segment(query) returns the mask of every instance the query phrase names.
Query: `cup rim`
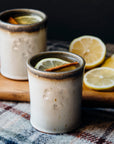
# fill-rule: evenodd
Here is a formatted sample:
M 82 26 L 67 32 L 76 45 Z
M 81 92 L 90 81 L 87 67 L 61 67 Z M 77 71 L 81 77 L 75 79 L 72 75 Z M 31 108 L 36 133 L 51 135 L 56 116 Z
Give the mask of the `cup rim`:
M 76 76 L 76 74 L 82 74 L 85 64 L 85 60 L 80 56 L 76 54 L 70 52 L 64 51 L 46 51 L 44 52 L 40 52 L 39 54 L 35 55 L 34 55 L 27 60 L 27 68 L 28 72 L 30 72 L 34 75 L 46 78 L 55 79 L 64 79 L 64 78 Z M 47 58 L 49 57 L 45 55 L 51 55 L 52 58 L 54 54 L 55 55 L 60 55 L 60 54 L 68 56 L 73 59 L 74 57 L 80 64 L 81 65 L 77 68 L 73 70 L 61 72 L 51 72 L 43 71 L 35 69 L 33 65 L 32 66 L 31 62 L 39 57 L 46 58 Z M 59 56 L 58 57 L 59 59 Z
M 35 9 L 23 8 L 15 8 L 13 9 L 5 10 L 1 12 L 0 13 L 0 27 L 4 29 L 8 30 L 12 32 L 16 32 L 27 31 L 27 32 L 36 31 L 43 27 L 46 27 L 47 23 L 47 15 L 43 12 L 39 10 Z M 21 13 L 23 12 L 28 13 L 32 13 L 37 15 L 41 17 L 42 17 L 42 21 L 31 24 L 23 24 L 25 25 L 21 24 L 16 24 L 18 25 L 14 24 L 11 24 L 2 20 L 2 18 L 1 20 L 2 16 L 7 16 L 7 14 L 16 13 L 16 12 Z

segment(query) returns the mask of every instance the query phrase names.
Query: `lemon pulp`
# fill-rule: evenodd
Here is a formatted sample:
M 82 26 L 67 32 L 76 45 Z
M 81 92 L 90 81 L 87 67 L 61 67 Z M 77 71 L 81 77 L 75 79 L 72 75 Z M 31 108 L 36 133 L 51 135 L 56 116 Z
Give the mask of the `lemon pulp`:
M 70 45 L 69 50 L 71 52 L 77 54 L 81 56 L 85 59 L 86 62 L 85 69 L 91 69 L 99 65 L 104 61 L 106 53 L 106 49 L 105 45 L 99 38 L 92 36 L 82 36 L 80 37 L 79 37 L 73 40 Z
M 32 24 L 38 22 L 39 22 L 43 19 L 42 18 L 36 15 L 21 15 L 23 16 L 18 16 L 14 18 L 18 24 Z
M 89 71 L 85 73 L 84 78 L 84 84 L 88 87 L 95 90 L 108 90 L 114 88 L 114 69 L 106 67 L 98 67 L 100 68 L 95 68 L 91 70 L 89 70 Z
M 46 58 L 41 60 L 35 65 L 35 68 L 39 70 L 44 71 L 47 69 L 51 68 L 65 64 L 71 63 L 67 61 L 59 58 Z M 60 69 L 55 71 L 55 72 L 59 72 L 68 71 L 76 69 L 76 67 L 74 66 L 68 66 L 70 67 L 62 68 Z

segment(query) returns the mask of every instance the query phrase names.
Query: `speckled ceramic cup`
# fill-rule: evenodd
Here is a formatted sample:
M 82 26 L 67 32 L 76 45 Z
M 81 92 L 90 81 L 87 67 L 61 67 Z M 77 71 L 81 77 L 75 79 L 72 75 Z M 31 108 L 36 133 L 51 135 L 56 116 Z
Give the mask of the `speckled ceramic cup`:
M 7 10 L 5 11 L 0 13 L 0 44 L 1 54 L 0 52 L 1 58 L 1 74 L 9 78 L 19 80 L 24 80 L 28 79 L 27 72 L 26 64 L 26 60 L 31 56 L 39 53 L 46 50 L 46 32 L 47 16 L 42 12 L 37 10 L 29 9 L 10 9 L 12 10 Z M 17 16 L 20 15 L 34 15 L 38 18 L 38 22 L 31 24 L 11 24 L 7 22 L 8 18 Z
M 31 116 L 30 120 L 32 125 L 38 130 L 43 132 L 50 133 L 62 133 L 71 131 L 75 129 L 79 126 L 80 122 L 81 108 L 82 88 L 82 83 L 84 67 L 85 63 L 83 59 L 79 56 L 69 52 L 52 51 L 54 52 L 47 52 L 41 53 L 29 59 L 27 64 L 28 68 L 29 83 L 30 91 Z M 34 68 L 35 64 L 42 59 L 47 58 L 51 58 L 49 57 L 54 57 L 63 59 L 71 62 L 76 61 L 80 62 L 79 63 L 79 67 L 78 67 L 74 70 L 63 72 L 51 72 L 41 71 Z

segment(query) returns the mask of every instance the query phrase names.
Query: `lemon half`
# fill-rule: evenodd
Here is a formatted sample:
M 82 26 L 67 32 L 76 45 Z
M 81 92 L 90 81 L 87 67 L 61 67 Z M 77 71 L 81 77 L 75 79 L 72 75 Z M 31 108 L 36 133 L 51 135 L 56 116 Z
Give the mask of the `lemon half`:
M 106 62 L 105 60 L 102 66 L 103 67 L 109 67 L 114 69 L 114 54 L 111 55 L 111 56 L 106 59 Z
M 71 42 L 69 49 L 70 52 L 77 54 L 81 56 L 85 59 L 86 62 L 85 69 L 90 69 L 95 67 L 99 65 L 104 61 L 106 53 L 106 47 L 104 43 L 98 38 L 93 36 L 89 36 L 85 35 L 87 36 L 82 36 L 75 39 Z
M 84 76 L 84 80 L 83 80 L 85 85 L 90 88 L 96 90 L 109 90 L 114 88 L 114 69 L 106 67 L 98 67 L 100 68 L 95 68 L 86 72 Z

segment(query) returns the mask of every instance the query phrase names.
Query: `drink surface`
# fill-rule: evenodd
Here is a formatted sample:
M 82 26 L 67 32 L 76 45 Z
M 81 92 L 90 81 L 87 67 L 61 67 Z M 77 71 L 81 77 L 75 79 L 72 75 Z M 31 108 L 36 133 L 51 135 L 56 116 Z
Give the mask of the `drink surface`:
M 43 20 L 42 19 L 40 16 L 34 15 L 20 15 L 18 16 L 12 17 L 12 19 L 16 22 L 13 24 L 24 24 L 22 25 L 27 24 L 32 24 L 37 23 Z M 11 16 L 8 20 L 9 23 L 13 23 L 10 21 Z
M 75 69 L 79 66 L 75 64 L 73 65 L 71 65 L 71 62 L 58 58 L 46 58 L 44 59 L 43 59 L 38 62 L 37 63 L 35 66 L 36 69 L 43 71 L 46 71 L 53 72 L 51 71 L 56 72 L 61 72 L 70 71 Z M 53 68 L 50 70 L 48 69 Z

